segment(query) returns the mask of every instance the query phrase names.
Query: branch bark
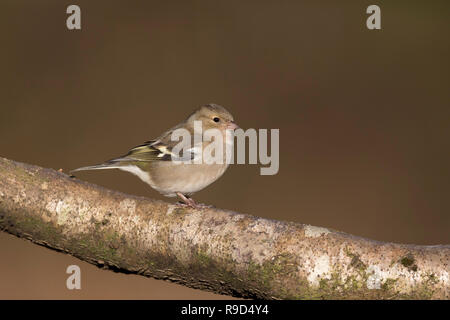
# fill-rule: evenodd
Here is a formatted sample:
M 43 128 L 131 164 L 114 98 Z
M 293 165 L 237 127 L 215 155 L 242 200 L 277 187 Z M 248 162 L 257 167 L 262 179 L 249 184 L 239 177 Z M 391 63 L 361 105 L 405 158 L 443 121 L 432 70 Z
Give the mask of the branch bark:
M 133 273 L 174 282 L 190 287 L 238 297 L 275 299 L 449 299 L 450 245 L 429 246 L 405 245 L 373 241 L 329 229 L 294 223 L 271 220 L 214 208 L 192 209 L 169 203 L 128 195 L 74 179 L 61 172 L 0 158 L 0 229 L 46 247 L 67 253 L 98 266 L 120 272 Z

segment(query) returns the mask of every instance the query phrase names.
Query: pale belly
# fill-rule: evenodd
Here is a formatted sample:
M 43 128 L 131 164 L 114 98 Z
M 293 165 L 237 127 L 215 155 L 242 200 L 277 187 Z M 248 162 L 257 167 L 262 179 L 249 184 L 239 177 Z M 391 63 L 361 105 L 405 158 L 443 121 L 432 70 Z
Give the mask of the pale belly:
M 153 188 L 165 196 L 172 197 L 176 196 L 176 192 L 179 192 L 185 195 L 189 195 L 201 190 L 217 180 L 224 173 L 228 166 L 225 164 L 180 164 L 176 165 L 169 161 L 165 162 L 160 162 L 156 164 L 159 167 L 150 169 L 151 174 L 146 173 L 135 166 L 132 167 L 122 168 L 122 170 L 127 171 L 134 174 Z

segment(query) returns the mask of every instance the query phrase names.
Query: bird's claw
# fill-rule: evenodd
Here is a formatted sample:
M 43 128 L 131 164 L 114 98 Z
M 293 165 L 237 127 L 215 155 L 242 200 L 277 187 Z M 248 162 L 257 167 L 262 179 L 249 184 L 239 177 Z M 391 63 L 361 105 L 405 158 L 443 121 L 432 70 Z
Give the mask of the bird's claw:
M 177 204 L 177 205 L 188 208 L 197 209 L 206 209 L 213 208 L 214 206 L 201 203 L 197 203 L 194 201 L 187 203 L 182 201 L 178 201 Z

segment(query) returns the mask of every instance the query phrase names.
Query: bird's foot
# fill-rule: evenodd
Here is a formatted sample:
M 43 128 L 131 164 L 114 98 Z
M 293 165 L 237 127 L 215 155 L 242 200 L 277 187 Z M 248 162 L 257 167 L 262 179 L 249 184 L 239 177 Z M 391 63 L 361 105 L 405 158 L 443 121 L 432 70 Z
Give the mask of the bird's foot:
M 182 207 L 188 208 L 192 208 L 196 209 L 198 208 L 197 204 L 190 203 L 186 203 L 182 201 L 178 201 L 177 204 L 178 205 Z
M 177 193 L 178 197 L 182 200 L 178 202 L 179 205 L 196 209 L 204 209 L 211 208 L 214 206 L 204 204 L 202 203 L 197 203 L 191 198 L 184 195 L 180 193 Z
M 197 203 L 191 198 L 186 196 L 181 193 L 178 192 L 177 194 L 179 198 L 180 198 L 182 202 L 181 205 L 193 208 L 197 208 Z

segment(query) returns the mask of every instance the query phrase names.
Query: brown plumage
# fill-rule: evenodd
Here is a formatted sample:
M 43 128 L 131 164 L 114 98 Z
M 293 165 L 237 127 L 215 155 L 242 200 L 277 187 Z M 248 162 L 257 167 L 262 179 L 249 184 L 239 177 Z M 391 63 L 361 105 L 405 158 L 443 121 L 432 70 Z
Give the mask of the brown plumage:
M 162 194 L 169 197 L 179 196 L 183 202 L 190 206 L 196 206 L 195 202 L 189 196 L 196 192 L 201 190 L 215 181 L 224 173 L 228 166 L 224 158 L 222 163 L 180 163 L 176 163 L 172 160 L 196 162 L 199 158 L 205 156 L 202 152 L 211 142 L 202 140 L 199 144 L 195 144 L 194 130 L 196 122 L 202 126 L 203 132 L 210 129 L 218 129 L 222 135 L 224 151 L 227 144 L 232 148 L 233 138 L 225 134 L 227 130 L 233 130 L 237 128 L 232 115 L 223 107 L 216 104 L 208 104 L 201 107 L 191 114 L 185 121 L 170 129 L 155 139 L 147 142 L 132 149 L 125 155 L 108 161 L 102 164 L 75 169 L 71 172 L 87 170 L 112 169 L 120 169 L 135 174 L 143 181 Z M 180 143 L 171 139 L 173 133 L 184 132 L 180 129 L 184 129 L 191 135 L 191 148 L 184 149 L 181 157 L 171 152 Z

